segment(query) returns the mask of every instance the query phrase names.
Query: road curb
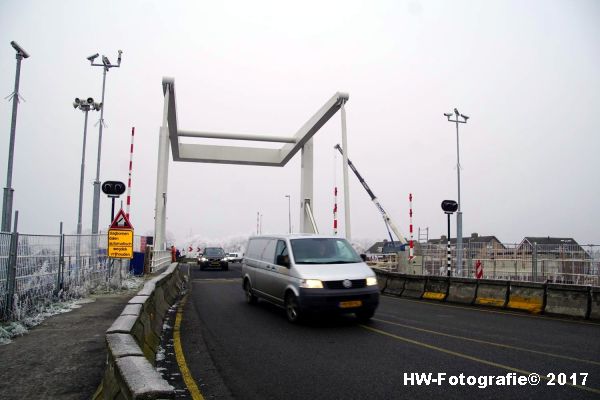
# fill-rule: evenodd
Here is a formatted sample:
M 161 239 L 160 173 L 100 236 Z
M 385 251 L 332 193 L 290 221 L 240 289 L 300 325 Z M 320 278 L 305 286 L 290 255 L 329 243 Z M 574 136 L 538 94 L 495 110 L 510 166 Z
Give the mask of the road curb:
M 163 320 L 169 309 L 175 302 L 189 280 L 189 276 L 183 272 L 178 263 L 172 263 L 166 271 L 145 283 L 144 287 L 131 299 L 121 314 L 106 332 L 107 364 L 103 380 L 93 397 L 94 400 L 131 399 L 174 399 L 176 390 L 155 370 L 155 359 L 161 336 Z

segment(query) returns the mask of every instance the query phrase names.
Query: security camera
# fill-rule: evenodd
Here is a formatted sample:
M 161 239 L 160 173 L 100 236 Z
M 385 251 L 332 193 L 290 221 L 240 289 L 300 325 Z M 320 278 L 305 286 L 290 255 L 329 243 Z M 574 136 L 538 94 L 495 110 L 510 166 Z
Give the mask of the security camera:
M 456 115 L 457 117 L 459 114 L 459 110 L 458 112 L 457 108 L 454 108 L 454 112 Z
M 95 109 L 93 110 L 99 111 L 102 107 L 102 103 L 94 103 L 93 107 Z
M 450 113 L 444 113 L 444 117 L 445 116 L 449 118 L 453 115 Z
M 88 61 L 93 62 L 99 55 L 100 54 L 96 53 L 92 55 L 88 57 L 87 56 L 87 60 L 90 60 Z
M 79 98 L 75 98 L 74 102 L 75 104 L 79 104 L 81 103 L 81 99 Z
M 109 60 L 106 56 L 102 56 L 102 61 L 104 65 L 108 67 L 111 64 Z
M 87 97 L 87 102 L 88 104 L 92 104 L 94 103 L 94 99 L 90 97 L 88 99 Z
M 17 52 L 20 55 L 24 58 L 28 58 L 29 56 L 29 54 L 23 49 L 14 41 L 10 41 L 11 45 Z
M 465 121 L 469 119 L 471 117 L 461 114 L 461 116 Z
M 75 101 L 73 103 L 73 107 L 76 108 L 79 106 L 79 103 Z
M 122 54 L 122 50 L 118 50 L 118 65 L 120 65 L 121 61 Z

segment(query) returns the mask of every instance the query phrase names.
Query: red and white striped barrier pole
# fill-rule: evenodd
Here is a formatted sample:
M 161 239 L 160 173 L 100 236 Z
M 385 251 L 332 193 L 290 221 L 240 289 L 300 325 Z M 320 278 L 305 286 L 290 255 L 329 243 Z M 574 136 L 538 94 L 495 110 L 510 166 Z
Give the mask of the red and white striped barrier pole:
M 130 218 L 130 214 L 131 192 L 131 188 L 132 166 L 132 159 L 133 155 L 134 139 L 135 127 L 132 127 L 131 137 L 130 156 L 129 164 L 128 183 L 127 195 L 126 204 L 126 214 L 128 220 Z
M 337 211 L 337 187 L 334 187 L 334 199 L 333 218 L 333 234 L 337 236 L 338 232 L 338 228 Z
M 409 261 L 413 259 L 414 258 L 413 241 L 413 227 L 412 218 L 413 214 L 412 207 L 412 193 L 409 193 L 409 230 L 410 234 L 409 249 Z
M 476 279 L 482 279 L 483 277 L 483 266 L 480 260 L 477 260 L 476 263 Z

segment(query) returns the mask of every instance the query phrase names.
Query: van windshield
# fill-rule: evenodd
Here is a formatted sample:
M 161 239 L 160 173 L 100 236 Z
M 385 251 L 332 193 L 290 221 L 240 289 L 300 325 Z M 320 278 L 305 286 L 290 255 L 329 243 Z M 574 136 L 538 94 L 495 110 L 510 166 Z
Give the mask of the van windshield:
M 296 264 L 331 264 L 358 263 L 362 261 L 350 244 L 345 239 L 331 238 L 308 238 L 304 239 L 290 239 L 294 259 Z

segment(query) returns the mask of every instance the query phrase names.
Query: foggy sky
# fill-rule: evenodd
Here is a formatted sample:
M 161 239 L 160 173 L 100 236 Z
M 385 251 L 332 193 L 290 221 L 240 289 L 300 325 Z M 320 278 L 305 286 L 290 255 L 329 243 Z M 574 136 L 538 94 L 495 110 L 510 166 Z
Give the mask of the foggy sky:
M 62 220 L 68 233 L 76 230 L 84 114 L 70 105 L 75 97 L 101 97 L 102 72 L 84 58 L 97 52 L 116 62 L 117 50 L 123 50 L 122 67 L 108 71 L 104 118 L 108 128 L 103 131 L 101 180 L 127 180 L 131 126 L 136 127 L 131 216 L 137 234 L 153 233 L 159 126 L 162 120 L 162 76 L 175 78 L 179 129 L 291 136 L 338 90 L 350 93 L 347 109 L 349 156 L 401 230 L 408 235 L 408 193 L 413 193 L 414 227 L 429 228 L 430 239 L 446 232 L 446 218 L 439 206 L 443 199 L 457 199 L 456 129 L 442 114 L 455 108 L 472 118 L 460 127 L 461 189 L 464 234 L 496 235 L 502 242 L 520 242 L 524 236 L 574 237 L 580 244 L 600 243 L 600 179 L 600 73 L 600 4 L 596 1 L 255 1 L 251 2 L 161 1 L 6 1 L 0 3 L 0 95 L 7 96 L 13 91 L 16 54 L 8 42 L 15 40 L 32 55 L 22 63 L 19 109 L 13 178 L 20 233 L 56 234 Z M 299 226 L 300 154 L 282 168 L 170 162 L 167 230 L 180 241 L 192 234 L 215 239 L 255 233 L 257 212 L 263 213 L 263 233 L 288 231 L 288 193 L 292 199 L 292 224 Z M 332 232 L 333 184 L 340 186 L 339 208 L 340 232 L 344 232 L 341 157 L 335 158 L 333 146 L 342 141 L 339 112 L 315 136 L 315 218 L 322 234 Z M 379 213 L 352 173 L 350 187 L 353 238 L 384 239 L 387 234 Z M 99 113 L 90 113 L 87 144 L 83 221 L 84 231 L 91 229 L 92 183 L 95 177 Z M 0 101 L 0 177 L 5 187 L 12 103 Z M 100 227 L 105 230 L 110 221 L 110 202 L 102 195 Z

